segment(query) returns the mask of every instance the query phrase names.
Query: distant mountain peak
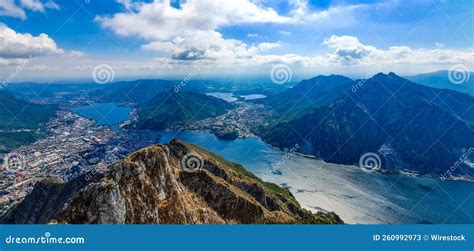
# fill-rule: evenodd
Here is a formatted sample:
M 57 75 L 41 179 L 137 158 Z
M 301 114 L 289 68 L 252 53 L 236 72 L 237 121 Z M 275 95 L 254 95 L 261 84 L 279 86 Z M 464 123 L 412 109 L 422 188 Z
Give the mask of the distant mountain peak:
M 343 164 L 355 164 L 367 150 L 375 152 L 388 142 L 393 142 L 393 154 L 386 157 L 383 169 L 397 169 L 406 168 L 423 174 L 430 173 L 443 174 L 460 156 L 458 151 L 472 144 L 474 137 L 472 126 L 474 119 L 474 112 L 469 108 L 473 101 L 472 97 L 449 90 L 439 90 L 421 85 L 399 76 L 392 72 L 387 73 L 378 73 L 368 80 L 335 85 L 338 82 L 326 81 L 319 83 L 308 83 L 299 90 L 295 88 L 281 95 L 267 98 L 269 104 L 283 112 L 288 120 L 275 126 L 270 126 L 263 131 L 262 136 L 265 140 L 275 146 L 283 148 L 298 144 L 305 145 L 302 151 L 322 158 L 328 161 Z M 460 167 L 455 175 L 464 175 Z M 429 149 L 424 148 L 428 145 L 434 145 Z
M 400 77 L 398 75 L 393 72 L 389 72 L 388 76 L 393 77 Z
M 412 76 L 406 76 L 406 78 L 410 80 L 419 84 L 434 88 L 441 89 L 448 89 L 474 96 L 474 78 L 468 76 L 474 75 L 474 72 L 464 72 L 461 74 L 457 74 L 461 81 L 457 81 L 452 74 L 454 73 L 447 70 L 442 70 L 440 71 L 432 72 L 420 74 Z
M 384 72 L 380 72 L 376 74 L 371 78 L 402 78 L 393 72 L 389 72 L 388 74 L 382 73 Z
M 315 80 L 332 79 L 350 79 L 346 77 L 341 75 L 336 74 L 332 74 L 330 75 L 318 75 L 314 77 L 309 79 L 310 81 Z M 307 80 L 302 80 L 305 81 L 309 81 Z

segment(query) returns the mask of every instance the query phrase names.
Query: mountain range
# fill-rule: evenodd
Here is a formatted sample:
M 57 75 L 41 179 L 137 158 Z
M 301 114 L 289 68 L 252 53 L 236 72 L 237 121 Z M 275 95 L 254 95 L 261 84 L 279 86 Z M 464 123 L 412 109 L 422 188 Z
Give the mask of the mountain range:
M 287 87 L 262 99 L 251 101 L 271 110 L 267 123 L 261 125 L 256 133 L 265 141 L 279 148 L 294 148 L 297 144 L 299 152 L 316 156 L 328 162 L 358 165 L 365 153 L 375 153 L 380 157 L 382 170 L 391 171 L 408 170 L 416 173 L 442 175 L 458 163 L 450 173 L 454 176 L 473 175 L 471 163 L 473 156 L 463 157 L 474 141 L 474 97 L 453 88 L 433 87 L 416 83 L 392 73 L 379 73 L 369 79 L 354 80 L 340 75 L 320 76 L 302 81 L 291 88 Z M 173 140 L 169 144 L 148 146 L 109 166 L 105 173 L 89 172 L 66 182 L 56 178 L 49 178 L 37 183 L 24 200 L 10 209 L 0 221 L 6 223 L 122 224 L 161 223 L 169 224 L 278 223 L 343 223 L 334 212 L 319 212 L 315 214 L 302 208 L 288 189 L 263 181 L 240 166 L 210 152 L 183 141 Z M 102 88 L 91 87 L 91 95 L 102 101 L 134 104 L 137 112 L 134 120 L 126 129 L 150 129 L 157 130 L 172 129 L 192 122 L 222 115 L 238 105 L 204 94 L 183 89 L 175 89 L 173 82 L 161 80 L 142 80 L 107 85 Z M 0 92 L 0 144 L 11 148 L 28 141 L 23 139 L 39 129 L 55 112 L 58 107 L 38 104 L 17 98 L 6 92 Z M 187 170 L 188 159 L 192 160 L 191 167 L 198 169 Z M 55 94 L 60 89 L 53 88 Z
M 461 157 L 462 151 L 472 147 L 474 140 L 474 118 L 474 97 L 451 90 L 430 88 L 400 77 L 393 73 L 385 74 L 379 73 L 370 79 L 352 81 L 340 76 L 321 76 L 301 82 L 293 88 L 261 101 L 285 116 L 277 116 L 271 125 L 262 130 L 261 135 L 264 140 L 280 148 L 291 147 L 299 143 L 302 152 L 314 155 L 330 162 L 345 164 L 357 164 L 364 153 L 375 152 L 382 157 L 382 169 L 408 169 L 422 174 L 433 173 L 442 174 Z M 468 166 L 464 165 L 455 172 L 461 176 Z M 277 102 L 288 96 L 285 101 Z
M 273 108 L 286 120 L 290 120 L 301 116 L 308 113 L 316 107 L 330 102 L 338 98 L 341 94 L 341 90 L 344 91 L 343 88 L 348 86 L 353 83 L 353 80 L 343 76 L 337 75 L 323 76 L 321 75 L 307 80 L 303 80 L 292 88 L 260 100 L 255 101 L 258 103 L 262 103 Z
M 172 80 L 150 79 L 141 79 L 133 81 L 123 81 L 104 85 L 100 88 L 97 87 L 101 85 L 95 85 L 95 89 L 90 92 L 90 97 L 100 102 L 111 102 L 142 105 L 146 103 L 161 92 L 165 92 L 169 90 L 184 91 L 203 94 L 209 92 L 230 92 L 238 95 L 253 94 L 257 93 L 267 95 L 274 94 L 289 88 L 292 84 L 277 85 L 263 81 L 241 81 L 237 82 L 230 81 L 208 80 L 195 80 L 189 79 L 181 81 Z
M 464 93 L 474 96 L 474 72 L 451 72 L 447 70 L 442 70 L 444 71 L 439 71 L 411 76 L 407 76 L 406 78 L 416 83 L 435 88 L 442 89 L 448 89 L 453 90 Z M 459 74 L 458 78 L 461 83 L 453 82 L 449 79 L 450 74 L 453 76 L 451 76 L 456 82 L 456 74 Z M 464 77 L 464 81 L 462 81 Z
M 109 84 L 106 85 L 102 88 L 94 91 L 91 95 L 101 102 L 131 103 L 135 103 L 142 104 L 146 103 L 159 93 L 164 92 L 168 90 L 173 88 L 174 84 L 172 81 L 163 80 L 157 79 L 141 79 L 143 80 L 130 81 L 126 81 Z

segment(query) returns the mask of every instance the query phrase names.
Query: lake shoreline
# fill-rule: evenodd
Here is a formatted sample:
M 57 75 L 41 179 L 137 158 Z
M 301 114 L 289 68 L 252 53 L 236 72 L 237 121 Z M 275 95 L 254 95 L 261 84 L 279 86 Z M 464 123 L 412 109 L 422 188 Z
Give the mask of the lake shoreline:
M 416 175 L 404 172 L 383 173 L 379 172 L 364 172 L 354 165 L 340 165 L 326 162 L 313 156 L 288 153 L 265 142 L 258 137 L 241 138 L 228 141 L 221 140 L 211 133 L 199 131 L 182 131 L 168 130 L 159 132 L 159 144 L 167 143 L 172 137 L 178 138 L 204 148 L 219 155 L 228 160 L 242 165 L 247 170 L 263 180 L 283 186 L 288 187 L 302 207 L 315 212 L 323 210 L 336 212 L 347 224 L 412 224 L 422 222 L 439 223 L 443 222 L 454 223 L 474 223 L 463 211 L 467 212 L 474 211 L 474 207 L 467 203 L 463 204 L 464 196 L 472 191 L 474 183 L 455 180 L 447 180 L 443 181 L 424 175 Z M 272 173 L 272 165 L 279 164 L 279 174 Z M 446 194 L 450 194 L 451 200 L 446 200 Z

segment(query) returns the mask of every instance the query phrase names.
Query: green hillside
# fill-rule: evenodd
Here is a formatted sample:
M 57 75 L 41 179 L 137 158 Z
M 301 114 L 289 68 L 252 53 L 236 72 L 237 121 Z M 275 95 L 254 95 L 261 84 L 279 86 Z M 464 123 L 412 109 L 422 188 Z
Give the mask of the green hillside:
M 233 105 L 223 100 L 202 94 L 182 91 L 180 92 L 175 92 L 172 90 L 160 93 L 153 98 L 148 102 L 140 107 L 138 113 L 138 119 L 133 125 L 134 127 L 142 129 L 168 129 L 174 126 L 183 125 L 187 123 L 221 115 L 233 107 Z
M 34 142 L 37 138 L 36 131 L 40 128 L 41 124 L 47 122 L 55 113 L 56 107 L 52 106 L 48 106 L 31 103 L 17 98 L 6 92 L 0 92 L 0 152 L 4 152 L 28 143 Z

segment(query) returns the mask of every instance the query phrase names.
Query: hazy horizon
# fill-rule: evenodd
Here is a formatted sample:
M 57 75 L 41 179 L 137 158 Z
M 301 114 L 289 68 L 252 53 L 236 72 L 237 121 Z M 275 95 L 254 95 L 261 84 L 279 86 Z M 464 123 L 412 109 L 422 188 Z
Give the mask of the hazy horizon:
M 34 5 L 24 1 L 1 0 L 0 8 L 0 72 L 8 82 L 51 82 L 66 81 L 89 82 L 94 81 L 94 72 L 112 71 L 114 81 L 148 78 L 181 79 L 191 74 L 198 79 L 269 79 L 273 68 L 283 65 L 295 81 L 319 75 L 339 74 L 354 78 L 361 78 L 379 72 L 392 72 L 405 76 L 450 69 L 455 66 L 461 66 L 463 71 L 472 70 L 474 62 L 473 31 L 468 25 L 473 22 L 472 5 L 467 1 L 419 1 L 407 3 L 394 0 L 382 1 L 321 1 L 303 0 L 281 1 L 242 0 L 234 1 L 181 1 L 177 0 L 155 1 L 112 0 L 98 1 L 34 1 Z
M 422 72 L 414 74 L 403 75 L 393 71 L 377 72 L 370 75 L 358 74 L 349 74 L 349 75 L 337 73 L 319 74 L 316 73 L 312 75 L 302 76 L 292 76 L 292 79 L 285 83 L 291 84 L 291 83 L 295 84 L 301 81 L 313 78 L 318 76 L 341 75 L 349 78 L 353 80 L 366 79 L 370 78 L 379 73 L 388 74 L 392 72 L 401 77 L 410 77 L 427 74 L 432 74 L 444 72 L 449 73 L 448 69 L 445 70 Z M 266 82 L 271 83 L 273 82 L 270 76 L 228 76 L 216 77 L 203 76 L 201 77 L 193 77 L 188 80 L 191 81 L 201 81 L 224 82 L 239 84 L 237 82 L 251 83 L 252 82 Z M 40 84 L 95 84 L 94 79 L 86 78 L 59 79 L 55 80 L 50 80 L 39 78 L 33 80 L 19 81 L 12 81 L 7 84 L 25 84 L 29 83 Z M 113 81 L 106 83 L 111 84 L 121 82 L 126 82 L 144 80 L 157 80 L 176 81 L 178 82 L 190 77 L 186 75 L 181 75 L 179 76 L 131 76 L 119 78 L 114 77 Z M 469 74 L 472 75 L 472 70 Z

